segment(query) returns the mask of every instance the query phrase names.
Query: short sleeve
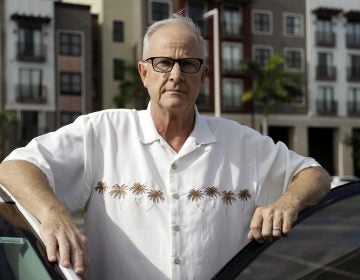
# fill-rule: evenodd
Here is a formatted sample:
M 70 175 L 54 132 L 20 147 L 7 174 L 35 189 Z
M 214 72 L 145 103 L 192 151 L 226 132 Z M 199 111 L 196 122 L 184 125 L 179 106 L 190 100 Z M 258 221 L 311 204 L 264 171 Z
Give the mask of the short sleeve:
M 90 190 L 89 173 L 91 169 L 89 157 L 90 157 L 91 149 L 90 137 L 91 131 L 87 125 L 84 117 L 79 117 L 75 122 L 61 128 L 54 132 L 48 133 L 33 139 L 27 146 L 15 150 L 4 160 L 13 160 L 15 159 L 28 161 L 39 167 L 46 176 L 57 197 L 65 204 L 70 211 L 75 211 L 85 206 L 86 202 L 90 195 Z

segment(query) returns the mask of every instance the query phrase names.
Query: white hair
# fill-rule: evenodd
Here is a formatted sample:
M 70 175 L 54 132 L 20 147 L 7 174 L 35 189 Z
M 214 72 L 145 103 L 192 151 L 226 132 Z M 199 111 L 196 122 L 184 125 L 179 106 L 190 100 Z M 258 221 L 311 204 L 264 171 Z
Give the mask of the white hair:
M 156 22 L 149 26 L 143 40 L 143 59 L 145 60 L 146 58 L 149 46 L 149 41 L 151 36 L 159 29 L 164 26 L 171 25 L 181 25 L 185 27 L 195 35 L 201 46 L 202 50 L 202 56 L 203 60 L 205 58 L 206 50 L 206 43 L 203 37 L 202 37 L 200 28 L 196 25 L 190 17 L 183 16 L 178 14 L 173 14 L 173 17 L 159 21 Z

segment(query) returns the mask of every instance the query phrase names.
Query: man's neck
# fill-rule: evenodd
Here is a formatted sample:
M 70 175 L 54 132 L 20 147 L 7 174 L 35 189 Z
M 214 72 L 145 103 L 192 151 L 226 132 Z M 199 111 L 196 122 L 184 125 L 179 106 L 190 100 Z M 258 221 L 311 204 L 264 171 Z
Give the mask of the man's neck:
M 177 152 L 179 151 L 191 133 L 194 127 L 195 123 L 195 110 L 194 108 L 189 112 L 159 112 L 155 110 L 152 110 L 151 113 L 155 127 L 159 133 L 172 148 Z

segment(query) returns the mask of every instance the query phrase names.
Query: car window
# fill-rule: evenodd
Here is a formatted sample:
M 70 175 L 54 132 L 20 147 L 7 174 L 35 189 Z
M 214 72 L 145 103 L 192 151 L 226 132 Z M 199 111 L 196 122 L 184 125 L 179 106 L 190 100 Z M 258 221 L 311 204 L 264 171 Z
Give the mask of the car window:
M 294 228 L 290 237 L 281 239 L 270 246 L 246 268 L 238 275 L 236 279 L 246 280 L 297 279 L 307 280 L 308 279 L 326 280 L 331 279 L 360 279 L 360 196 L 356 196 L 341 201 L 321 210 L 309 217 Z
M 20 280 L 35 279 L 39 280 L 60 279 L 66 279 L 60 270 L 59 267 L 54 264 L 49 263 L 47 260 L 44 247 L 34 232 L 26 221 L 19 212 L 14 204 L 0 203 L 0 279 L 13 280 Z

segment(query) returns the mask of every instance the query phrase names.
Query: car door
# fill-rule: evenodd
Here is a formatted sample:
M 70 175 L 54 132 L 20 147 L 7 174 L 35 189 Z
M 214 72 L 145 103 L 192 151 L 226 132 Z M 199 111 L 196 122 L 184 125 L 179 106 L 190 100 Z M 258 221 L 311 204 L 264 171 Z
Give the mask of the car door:
M 301 212 L 289 237 L 280 239 L 270 244 L 260 244 L 252 241 L 215 275 L 213 279 L 270 280 L 274 279 L 301 280 L 315 279 L 320 280 L 331 280 L 360 279 L 360 181 L 335 188 L 318 204 Z
M 0 279 L 13 280 L 63 280 L 78 279 L 78 277 L 69 275 L 65 276 L 63 270 L 55 263 L 50 263 L 47 259 L 45 248 L 42 242 L 27 219 L 23 215 L 19 210 L 18 206 L 15 202 L 4 190 L 0 185 Z

